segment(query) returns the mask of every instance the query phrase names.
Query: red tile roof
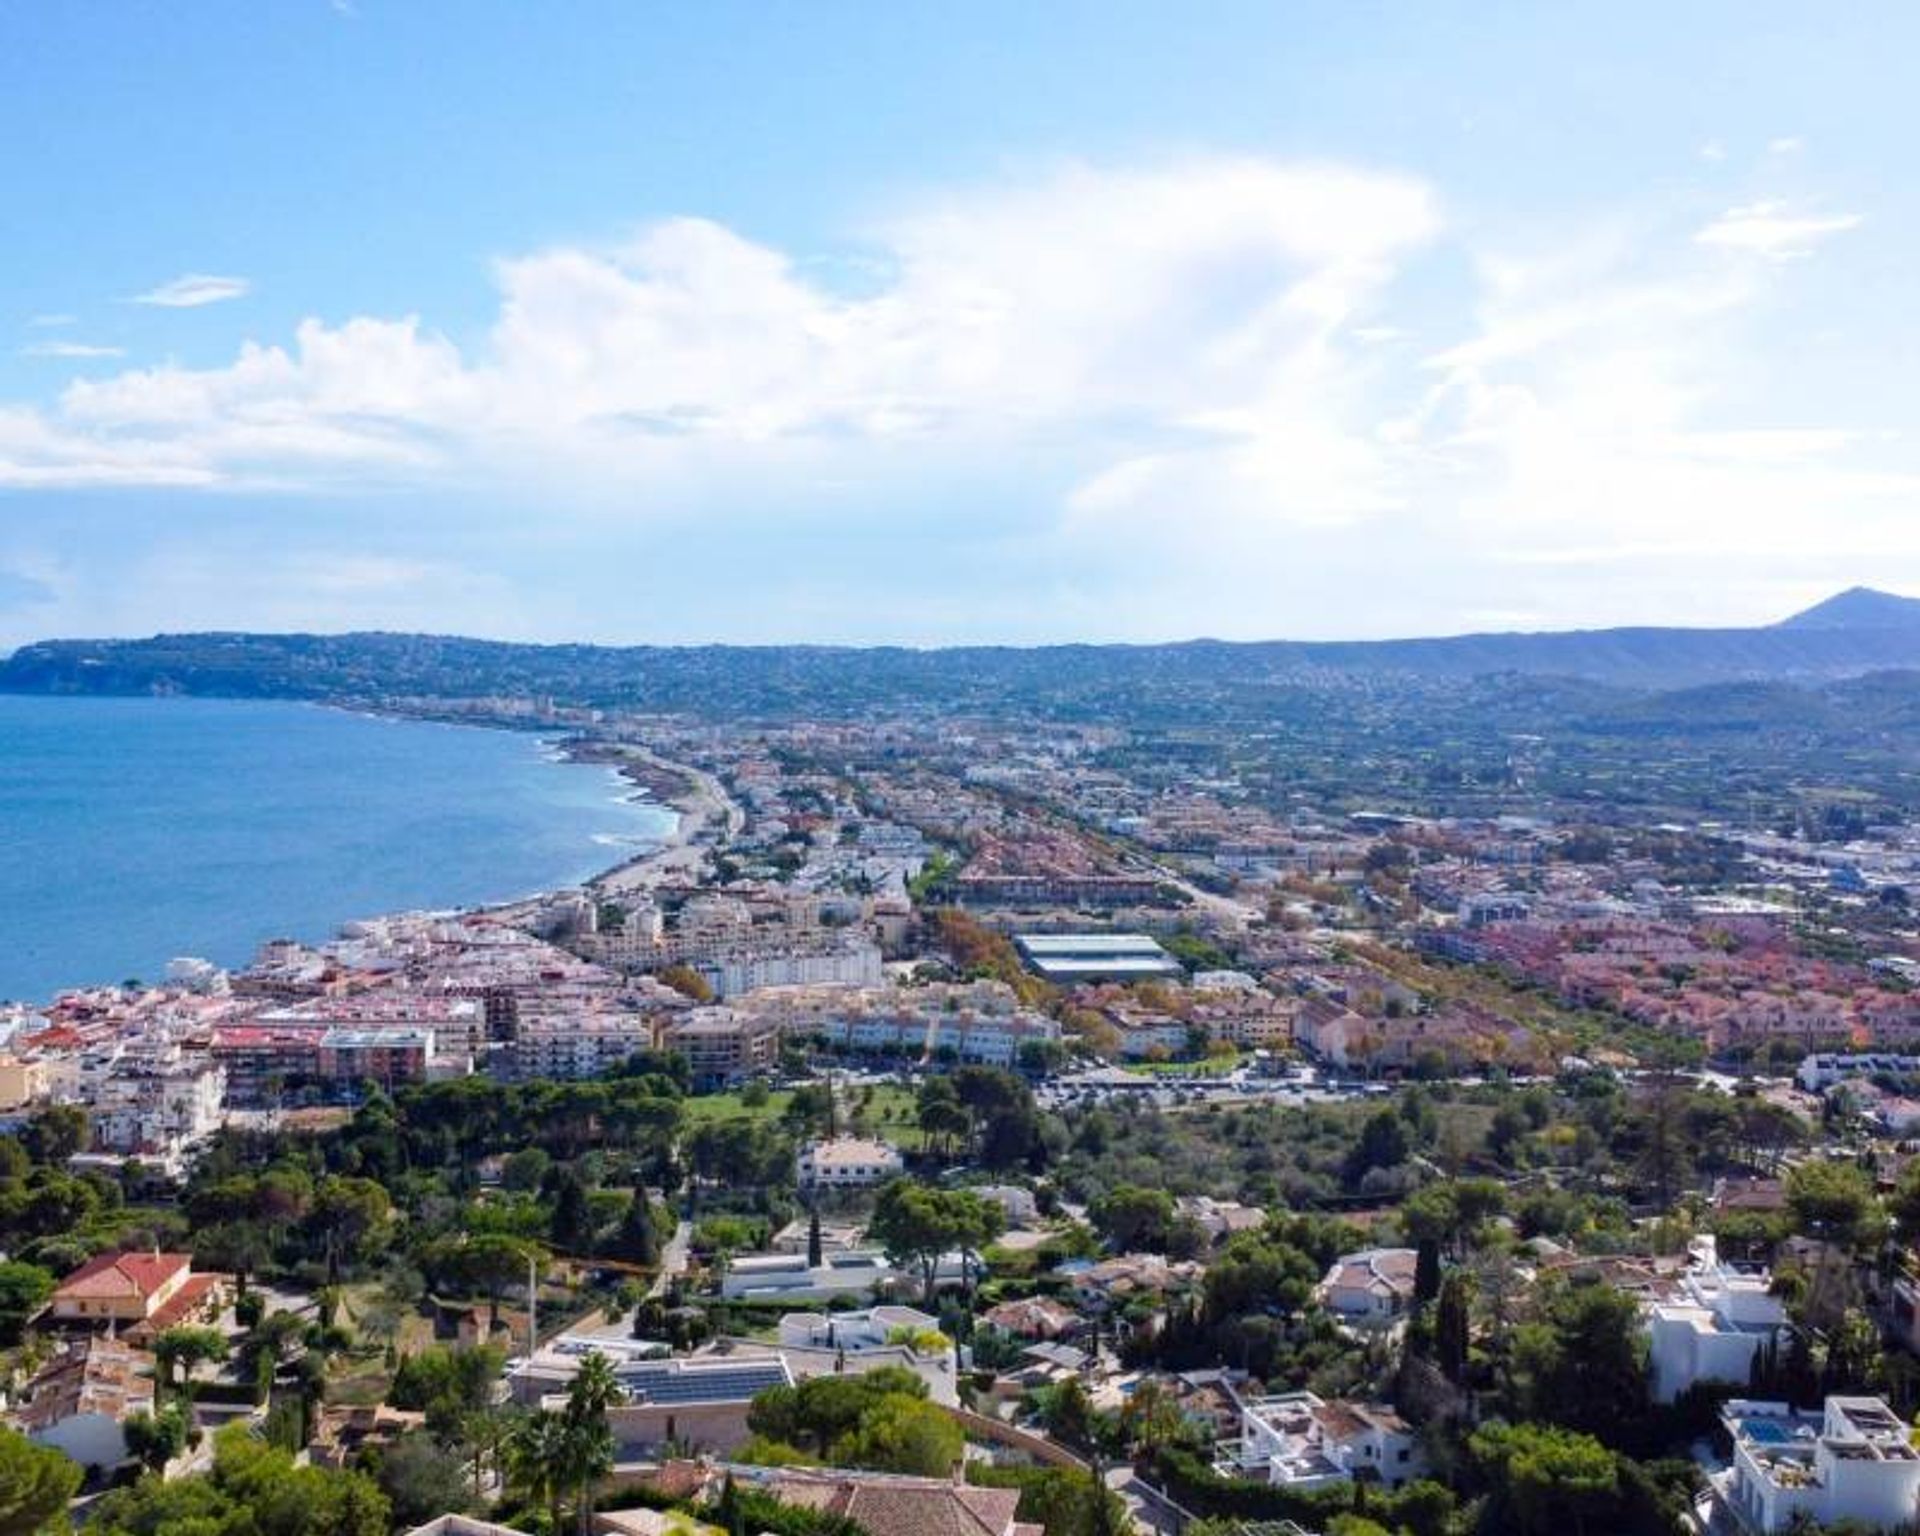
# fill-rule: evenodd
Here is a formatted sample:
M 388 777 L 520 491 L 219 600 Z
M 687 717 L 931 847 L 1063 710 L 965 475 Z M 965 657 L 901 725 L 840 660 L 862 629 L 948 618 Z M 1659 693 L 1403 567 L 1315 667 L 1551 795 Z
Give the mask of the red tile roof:
M 181 1271 L 191 1269 L 191 1255 L 179 1253 L 126 1252 L 98 1255 L 67 1276 L 55 1292 L 54 1300 L 109 1298 L 133 1295 L 145 1298 L 151 1296 Z

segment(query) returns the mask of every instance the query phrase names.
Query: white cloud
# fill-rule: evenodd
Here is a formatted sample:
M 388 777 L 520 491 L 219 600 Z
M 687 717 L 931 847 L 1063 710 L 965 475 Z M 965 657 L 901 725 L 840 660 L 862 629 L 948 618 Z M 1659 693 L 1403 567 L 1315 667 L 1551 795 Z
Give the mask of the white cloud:
M 132 454 L 153 446 L 167 476 L 184 460 L 225 480 L 429 475 L 483 480 L 505 472 L 656 486 L 718 462 L 808 465 L 814 479 L 832 479 L 863 444 L 880 455 L 909 442 L 964 454 L 1015 441 L 1129 439 L 1093 476 L 1158 440 L 1237 453 L 1219 471 L 1231 485 L 1280 453 L 1317 445 L 1300 517 L 1343 517 L 1378 500 L 1365 421 L 1354 418 L 1346 328 L 1440 227 L 1433 193 L 1407 178 L 1326 166 L 1207 159 L 1136 172 L 1063 166 L 1014 185 L 933 197 L 870 230 L 891 280 L 852 299 L 812 279 L 813 266 L 703 219 L 664 220 L 614 249 L 554 248 L 499 263 L 500 313 L 484 345 L 465 352 L 412 319 L 301 323 L 290 347 L 250 343 L 223 369 L 157 367 L 69 385 L 51 419 L 63 434 Z M 1335 487 L 1344 464 L 1366 485 Z
M 1802 152 L 1805 148 L 1805 141 L 1797 136 L 1779 136 L 1768 141 L 1767 150 L 1769 154 L 1780 156 L 1794 155 Z
M 1697 243 L 1756 254 L 1770 260 L 1788 260 L 1805 256 L 1822 241 L 1860 226 L 1859 215 L 1795 215 L 1781 202 L 1758 202 L 1731 208 L 1695 234 Z
M 0 407 L 0 487 L 37 488 L 124 485 L 167 486 L 207 486 L 217 482 L 218 476 L 190 446 L 151 443 L 125 444 L 99 441 L 50 423 L 41 413 L 29 409 Z
M 836 523 L 848 505 L 890 525 L 945 518 L 977 549 L 979 519 L 1000 514 L 1006 556 L 1058 572 L 1054 611 L 1094 632 L 1115 632 L 1113 593 L 1151 550 L 1152 590 L 1125 606 L 1129 626 L 1179 633 L 1197 612 L 1223 632 L 1274 633 L 1274 590 L 1306 558 L 1346 560 L 1357 582 L 1378 557 L 1488 565 L 1514 584 L 1491 608 L 1584 615 L 1566 599 L 1599 563 L 1628 583 L 1675 554 L 1782 558 L 1814 507 L 1845 519 L 1836 556 L 1912 543 L 1900 517 L 1920 488 L 1900 445 L 1832 425 L 1745 419 L 1743 388 L 1770 364 L 1759 322 L 1784 287 L 1778 262 L 1860 222 L 1751 203 L 1703 228 L 1621 215 L 1591 230 L 1531 230 L 1531 250 L 1446 233 L 1436 190 L 1414 179 L 1347 167 L 1214 158 L 1128 171 L 1068 165 L 924 199 L 861 230 L 858 254 L 784 252 L 701 218 L 661 220 L 613 246 L 538 249 L 497 263 L 498 313 L 482 335 L 456 342 L 416 317 L 303 321 L 284 343 L 249 342 L 222 368 L 153 367 L 73 380 L 45 407 L 0 409 L 0 485 L 401 486 L 470 494 L 546 528 L 564 519 Z M 455 579 L 417 570 L 413 552 L 316 569 L 316 593 L 373 616 L 428 589 L 459 600 Z
M 77 322 L 77 316 L 64 313 L 46 313 L 33 315 L 26 321 L 29 326 L 39 328 L 53 328 L 71 325 Z
M 239 298 L 250 292 L 251 283 L 245 278 L 202 274 L 185 274 L 132 297 L 129 302 L 168 308 L 194 308 Z
M 117 346 L 67 341 L 48 341 L 28 345 L 20 349 L 20 356 L 75 360 L 117 358 L 124 355 L 124 349 Z
M 1773 267 L 1740 258 L 1781 248 L 1743 237 L 1695 241 L 1695 250 L 1623 247 L 1602 239 L 1590 263 L 1505 260 L 1488 283 L 1476 335 L 1427 360 L 1438 380 L 1404 431 L 1416 451 L 1430 456 L 1424 483 L 1455 488 L 1433 504 L 1452 537 L 1513 572 L 1521 594 L 1571 613 L 1595 566 L 1610 567 L 1613 587 L 1648 580 L 1649 612 L 1701 611 L 1678 574 L 1711 561 L 1726 592 L 1744 566 L 1789 558 L 1804 547 L 1809 516 L 1818 510 L 1829 551 L 1853 559 L 1911 542 L 1905 511 L 1920 490 L 1892 438 L 1828 426 L 1745 426 L 1726 420 L 1724 401 L 1765 369 L 1754 323 L 1780 287 Z M 1771 207 L 1729 213 L 1734 223 L 1784 217 Z

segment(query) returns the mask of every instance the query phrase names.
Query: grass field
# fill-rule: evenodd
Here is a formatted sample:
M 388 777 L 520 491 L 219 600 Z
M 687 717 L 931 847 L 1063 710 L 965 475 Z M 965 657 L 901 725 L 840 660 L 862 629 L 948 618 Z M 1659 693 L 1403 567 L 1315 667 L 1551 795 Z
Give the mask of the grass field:
M 836 1085 L 842 1129 L 857 1125 L 914 1153 L 923 1149 L 924 1137 L 918 1125 L 914 1092 L 896 1083 Z M 779 1121 L 793 1097 L 789 1090 L 774 1090 L 758 1107 L 749 1107 L 738 1090 L 723 1093 L 700 1095 L 685 1100 L 686 1123 L 690 1130 L 703 1124 L 737 1119 Z

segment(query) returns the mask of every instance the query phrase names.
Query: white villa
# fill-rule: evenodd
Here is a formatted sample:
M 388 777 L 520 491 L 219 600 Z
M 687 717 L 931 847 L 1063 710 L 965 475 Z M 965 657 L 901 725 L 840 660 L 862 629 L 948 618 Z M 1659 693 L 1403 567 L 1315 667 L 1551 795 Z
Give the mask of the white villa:
M 1426 1464 L 1413 1431 L 1391 1408 L 1340 1401 L 1327 1402 L 1308 1390 L 1241 1401 L 1241 1436 L 1219 1468 L 1229 1475 L 1259 1479 L 1300 1492 L 1350 1482 L 1358 1475 L 1371 1475 L 1391 1487 L 1423 1475 Z
M 1801 1413 L 1784 1403 L 1732 1399 L 1722 1407 L 1722 1420 L 1734 1442 L 1732 1467 L 1710 1479 L 1715 1499 L 1742 1530 L 1766 1536 L 1787 1530 L 1802 1516 L 1821 1526 L 1851 1520 L 1871 1529 L 1908 1530 L 1920 1512 L 1920 1453 L 1913 1447 L 1910 1427 L 1880 1398 L 1828 1397 L 1822 1414 Z
M 1771 1291 L 1771 1275 L 1764 1267 L 1735 1265 L 1720 1261 L 1713 1236 L 1702 1236 L 1691 1245 L 1695 1263 L 1681 1278 L 1676 1293 L 1647 1305 L 1646 1322 L 1651 1348 L 1652 1386 L 1657 1402 L 1670 1402 L 1697 1383 L 1710 1380 L 1744 1385 L 1749 1381 L 1755 1356 L 1764 1346 L 1782 1338 L 1788 1321 L 1784 1304 Z

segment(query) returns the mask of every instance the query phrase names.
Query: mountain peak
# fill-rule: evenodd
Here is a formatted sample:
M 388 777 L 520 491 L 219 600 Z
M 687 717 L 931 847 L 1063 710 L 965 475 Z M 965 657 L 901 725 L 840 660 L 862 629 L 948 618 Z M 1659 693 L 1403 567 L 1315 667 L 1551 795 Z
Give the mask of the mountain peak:
M 1920 600 L 1856 585 L 1780 622 L 1776 627 L 1786 629 L 1902 629 L 1920 627 Z

